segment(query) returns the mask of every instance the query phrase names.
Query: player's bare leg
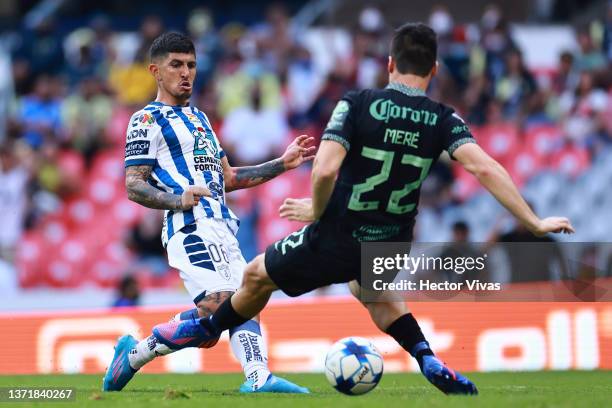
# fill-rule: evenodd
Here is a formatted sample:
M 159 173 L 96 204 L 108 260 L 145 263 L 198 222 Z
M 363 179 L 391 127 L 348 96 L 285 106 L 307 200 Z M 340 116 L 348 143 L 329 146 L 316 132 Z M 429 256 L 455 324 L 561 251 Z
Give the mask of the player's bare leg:
M 265 255 L 261 253 L 247 265 L 243 278 L 243 282 L 241 287 L 231 298 L 231 304 L 236 313 L 245 318 L 258 314 L 266 305 L 272 293 L 278 289 L 276 285 L 271 279 L 266 271 L 264 259 Z
M 357 281 L 351 281 L 348 286 L 351 292 L 367 309 L 373 321 L 380 330 L 390 335 L 407 351 L 416 359 L 422 372 L 426 379 L 443 392 L 447 394 L 478 394 L 477 388 L 473 383 L 459 373 L 452 370 L 435 356 L 424 336 L 414 316 L 410 313 L 405 301 L 392 292 L 369 292 L 364 297 L 364 291 Z
M 169 323 L 159 325 L 154 328 L 153 332 L 158 342 L 162 343 L 173 349 L 180 349 L 190 346 L 193 342 L 209 340 L 215 338 L 223 331 L 242 324 L 258 314 L 266 305 L 271 295 L 277 288 L 265 269 L 264 255 L 259 255 L 245 267 L 242 285 L 232 296 L 220 305 L 210 318 L 201 318 L 199 324 L 184 324 L 179 327 L 175 324 Z

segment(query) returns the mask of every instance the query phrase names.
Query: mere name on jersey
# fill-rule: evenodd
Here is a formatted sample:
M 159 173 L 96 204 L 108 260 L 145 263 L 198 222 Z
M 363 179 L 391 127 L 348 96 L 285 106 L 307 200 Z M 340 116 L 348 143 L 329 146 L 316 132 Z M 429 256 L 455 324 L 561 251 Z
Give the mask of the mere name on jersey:
M 163 191 L 181 195 L 186 187 L 192 185 L 200 185 L 208 188 L 213 196 L 202 198 L 198 206 L 186 211 L 165 210 L 164 227 L 162 234 L 162 239 L 165 245 L 175 232 L 203 217 L 233 220 L 237 223 L 238 219 L 226 205 L 222 161 L 225 155 L 206 115 L 195 107 L 166 105 L 159 102 L 152 102 L 143 109 L 137 112 L 131 117 L 126 134 L 125 166 L 148 165 L 153 167 L 148 183 Z

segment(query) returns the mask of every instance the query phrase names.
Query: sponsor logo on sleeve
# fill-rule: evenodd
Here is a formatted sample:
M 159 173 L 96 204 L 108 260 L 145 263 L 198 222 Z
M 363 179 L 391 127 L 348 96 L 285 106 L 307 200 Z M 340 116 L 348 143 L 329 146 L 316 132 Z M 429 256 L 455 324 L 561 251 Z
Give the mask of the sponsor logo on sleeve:
M 125 153 L 125 158 L 129 157 L 142 155 L 146 155 L 149 153 L 150 141 L 146 140 L 139 140 L 137 141 L 130 142 L 126 144 Z
M 127 141 L 129 141 L 137 139 L 146 139 L 148 136 L 148 129 L 139 128 L 128 131 L 127 137 Z
M 147 113 L 143 113 L 143 114 L 136 116 L 132 121 L 131 126 L 134 127 L 140 126 L 149 127 L 155 123 L 155 120 L 151 114 Z

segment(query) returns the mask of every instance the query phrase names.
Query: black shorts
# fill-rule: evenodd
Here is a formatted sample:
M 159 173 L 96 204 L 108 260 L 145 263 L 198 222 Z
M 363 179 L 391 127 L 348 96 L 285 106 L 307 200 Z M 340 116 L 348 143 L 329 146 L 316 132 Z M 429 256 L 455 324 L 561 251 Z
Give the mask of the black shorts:
M 344 283 L 360 279 L 360 244 L 348 233 L 340 228 L 337 224 L 316 222 L 312 223 L 269 246 L 265 253 L 265 265 L 268 274 L 277 286 L 287 295 L 295 297 L 321 287 L 336 283 Z

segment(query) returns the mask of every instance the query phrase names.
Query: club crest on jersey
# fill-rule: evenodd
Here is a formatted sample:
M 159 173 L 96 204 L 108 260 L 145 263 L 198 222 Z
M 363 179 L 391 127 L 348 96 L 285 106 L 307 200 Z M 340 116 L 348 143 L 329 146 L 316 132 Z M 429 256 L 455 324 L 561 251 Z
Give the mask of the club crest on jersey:
M 231 278 L 231 271 L 228 265 L 224 264 L 222 264 L 216 266 L 216 270 L 217 270 L 221 277 L 229 281 Z
M 207 138 L 203 132 L 205 132 L 203 128 L 199 127 L 191 133 L 195 136 L 194 147 L 194 155 L 208 155 L 217 156 L 217 149 L 215 145 Z

